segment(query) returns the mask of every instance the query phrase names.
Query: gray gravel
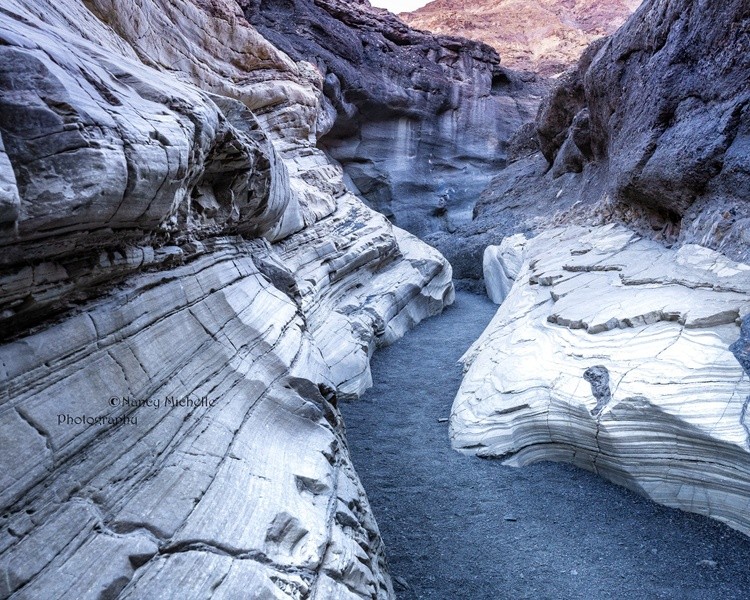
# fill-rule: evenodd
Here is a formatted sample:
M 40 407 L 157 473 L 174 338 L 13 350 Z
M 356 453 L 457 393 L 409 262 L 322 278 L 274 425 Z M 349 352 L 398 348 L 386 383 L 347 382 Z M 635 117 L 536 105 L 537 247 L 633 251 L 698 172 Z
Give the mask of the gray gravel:
M 710 519 L 662 507 L 589 473 L 564 464 L 544 463 L 521 469 L 508 468 L 496 461 L 464 456 L 450 449 L 445 421 L 462 375 L 456 361 L 483 329 L 496 309 L 486 298 L 459 292 L 456 303 L 440 316 L 427 321 L 396 344 L 377 353 L 372 361 L 375 387 L 360 400 L 342 407 L 347 425 L 349 444 L 354 463 L 366 488 L 387 547 L 390 567 L 400 599 L 593 599 L 750 599 L 750 539 Z

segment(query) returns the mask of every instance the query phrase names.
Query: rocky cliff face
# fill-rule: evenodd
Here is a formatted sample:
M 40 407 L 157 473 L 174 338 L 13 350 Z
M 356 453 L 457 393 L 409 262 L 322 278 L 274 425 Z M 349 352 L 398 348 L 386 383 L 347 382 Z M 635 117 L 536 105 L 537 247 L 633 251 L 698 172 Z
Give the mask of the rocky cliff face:
M 587 46 L 597 38 L 612 34 L 640 4 L 641 0 L 529 0 L 476 0 L 468 3 L 463 0 L 435 0 L 416 11 L 399 15 L 408 25 L 437 33 L 457 35 L 486 43 L 498 50 L 504 65 L 514 69 L 528 70 L 548 76 L 558 74 L 573 66 Z
M 0 435 L 3 441 L 0 552 L 4 567 L 0 598 L 170 598 L 174 597 L 381 598 L 393 596 L 377 528 L 348 455 L 336 400 L 357 394 L 369 385 L 369 358 L 375 347 L 395 340 L 409 327 L 452 301 L 451 268 L 440 255 L 365 206 L 344 188 L 342 173 L 316 147 L 318 124 L 326 119 L 320 75 L 308 65 L 294 62 L 261 37 L 231 1 L 148 0 L 144 2 L 5 0 L 0 23 L 0 227 L 0 322 L 5 343 L 0 346 Z
M 342 164 L 347 175 L 373 207 L 386 215 L 396 224 L 418 235 L 440 230 L 450 230 L 470 220 L 472 207 L 492 176 L 505 163 L 507 142 L 514 130 L 534 116 L 546 83 L 529 74 L 518 74 L 501 67 L 497 53 L 488 46 L 448 36 L 433 36 L 411 29 L 385 10 L 372 8 L 367 1 L 351 3 L 340 0 L 242 0 L 248 20 L 272 42 L 297 59 L 312 60 L 324 78 L 325 119 L 317 123 L 321 146 Z
M 469 265 L 471 256 L 506 233 L 519 232 L 486 251 L 484 265 L 489 292 L 502 304 L 492 324 L 465 357 L 467 373 L 453 407 L 452 436 L 456 448 L 522 465 L 539 460 L 564 460 L 586 468 L 668 505 L 712 516 L 748 534 L 747 518 L 749 429 L 748 420 L 747 315 L 750 310 L 749 245 L 750 204 L 750 108 L 750 3 L 739 1 L 720 4 L 647 0 L 616 34 L 589 47 L 575 69 L 560 77 L 552 93 L 543 101 L 535 123 L 520 130 L 512 142 L 512 163 L 497 177 L 476 207 L 476 219 L 452 238 L 453 247 Z M 482 264 L 480 254 L 470 266 L 476 280 Z M 536 235 L 526 242 L 523 232 Z
M 561 77 L 551 95 L 542 103 L 533 132 L 525 131 L 530 143 L 488 188 L 476 208 L 477 220 L 468 236 L 490 229 L 500 216 L 506 228 L 532 229 L 540 223 L 549 223 L 555 211 L 560 210 L 558 222 L 579 220 L 593 224 L 620 220 L 648 236 L 669 243 L 696 243 L 721 251 L 738 260 L 750 259 L 748 228 L 750 224 L 750 145 L 748 134 L 750 123 L 749 3 L 738 1 L 713 5 L 655 0 L 646 2 L 614 36 L 589 48 L 575 69 Z M 522 213 L 529 206 L 544 206 L 547 213 Z M 533 152 L 536 137 L 541 154 Z
M 645 2 L 616 35 L 590 45 L 575 68 L 561 76 L 542 103 L 535 122 L 519 129 L 508 144 L 508 164 L 483 192 L 474 210 L 474 220 L 449 237 L 438 233 L 426 238 L 450 259 L 458 279 L 481 288 L 483 252 L 486 245 L 499 244 L 505 235 L 516 232 L 529 233 L 572 222 L 594 225 L 620 221 L 647 237 L 669 244 L 695 243 L 718 250 L 736 260 L 750 260 L 748 229 L 750 222 L 750 171 L 748 137 L 750 80 L 747 21 L 750 8 L 745 1 L 712 6 L 656 1 Z

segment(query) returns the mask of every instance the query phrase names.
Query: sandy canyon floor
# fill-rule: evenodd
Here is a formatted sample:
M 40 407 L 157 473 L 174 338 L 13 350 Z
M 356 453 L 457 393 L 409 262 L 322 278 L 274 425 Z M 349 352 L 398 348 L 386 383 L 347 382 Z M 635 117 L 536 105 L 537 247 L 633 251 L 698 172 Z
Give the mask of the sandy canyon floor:
M 509 468 L 496 461 L 461 455 L 450 448 L 447 418 L 461 379 L 460 356 L 483 330 L 497 308 L 485 298 L 460 292 L 454 305 L 439 316 L 428 320 L 398 343 L 376 353 L 372 363 L 375 386 L 361 400 L 343 406 L 351 455 L 366 489 L 381 530 L 399 598 L 436 600 L 567 599 L 750 599 L 750 539 L 714 521 L 658 505 L 584 471 L 562 464 L 544 463 L 522 469 Z

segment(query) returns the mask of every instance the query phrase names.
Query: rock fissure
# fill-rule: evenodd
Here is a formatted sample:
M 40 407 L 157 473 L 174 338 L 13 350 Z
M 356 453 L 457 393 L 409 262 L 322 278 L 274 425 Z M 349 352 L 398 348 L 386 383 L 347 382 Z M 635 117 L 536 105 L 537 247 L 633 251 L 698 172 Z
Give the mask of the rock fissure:
M 42 427 L 26 414 L 24 410 L 16 406 L 15 411 L 23 420 L 27 424 L 43 439 L 46 447 L 50 454 L 54 455 L 54 449 L 51 443 L 49 433 L 45 431 Z

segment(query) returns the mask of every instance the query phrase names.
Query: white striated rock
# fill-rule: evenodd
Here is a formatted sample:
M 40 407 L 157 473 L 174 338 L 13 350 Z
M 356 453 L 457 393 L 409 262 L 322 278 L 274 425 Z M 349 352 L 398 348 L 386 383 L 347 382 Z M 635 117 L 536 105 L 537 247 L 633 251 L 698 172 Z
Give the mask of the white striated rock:
M 369 209 L 350 194 L 339 199 L 337 210 L 332 216 L 273 246 L 280 260 L 295 278 L 299 305 L 306 318 L 306 324 L 321 352 L 332 381 L 341 397 L 356 397 L 372 385 L 369 360 L 376 347 L 393 342 L 424 318 L 438 313 L 454 300 L 450 266 L 440 254 L 410 234 L 390 225 L 385 217 Z
M 504 458 L 508 464 L 519 466 L 542 460 L 567 461 L 640 492 L 660 503 L 714 517 L 750 534 L 750 423 L 747 416 L 750 381 L 728 347 L 740 337 L 739 320 L 750 311 L 750 266 L 732 262 L 716 252 L 693 245 L 670 251 L 621 227 L 587 228 L 573 227 L 545 232 L 527 243 L 525 263 L 515 285 L 484 333 L 463 357 L 467 372 L 452 408 L 451 438 L 456 449 Z
M 358 394 L 370 384 L 369 359 L 376 346 L 389 343 L 454 299 L 450 266 L 438 252 L 396 228 L 345 190 L 341 171 L 315 147 L 316 120 L 322 107 L 319 75 L 308 65 L 294 63 L 260 37 L 230 1 L 4 0 L 0 31 L 0 283 L 0 485 L 0 598 L 393 598 L 376 522 L 348 455 L 337 399 Z
M 350 463 L 334 393 L 354 396 L 369 384 L 369 357 L 377 344 L 389 342 L 451 299 L 450 270 L 437 254 L 426 253 L 412 237 L 398 243 L 403 233 L 390 234 L 387 221 L 349 197 L 332 216 L 276 246 L 233 239 L 217 241 L 183 267 L 141 276 L 110 297 L 55 326 L 0 347 L 3 454 L 1 506 L 8 512 L 0 546 L 11 570 L 0 596 L 18 590 L 13 598 L 86 597 L 90 589 L 124 590 L 124 598 L 200 597 L 200 589 L 216 589 L 217 597 L 237 598 L 238 590 L 252 589 L 257 596 L 341 598 L 391 596 L 379 534 L 363 490 Z M 304 262 L 315 254 L 314 239 L 333 240 L 339 260 Z M 287 280 L 268 266 L 276 264 L 295 268 Z M 198 400 L 198 406 L 170 406 L 167 398 Z M 49 549 L 30 564 L 30 553 L 41 544 Z M 399 256 L 410 250 L 423 250 L 418 260 Z M 58 577 L 60 570 L 76 574 L 69 581 Z M 110 569 L 98 570 L 103 551 Z M 392 261 L 384 266 L 383 255 L 389 251 Z
M 501 304 L 507 296 L 523 264 L 523 253 L 527 240 L 524 234 L 515 234 L 515 235 L 504 238 L 499 246 L 491 245 L 486 247 L 483 256 L 483 275 L 487 294 L 494 303 Z
M 193 569 L 220 553 L 227 568 L 204 574 L 208 584 L 218 586 L 229 571 L 252 559 L 264 577 L 315 588 L 319 573 L 333 571 L 342 586 L 352 579 L 376 595 L 378 584 L 387 590 L 380 547 L 364 556 L 361 546 L 378 532 L 367 512 L 366 498 L 350 466 L 337 410 L 322 394 L 333 388 L 326 368 L 296 305 L 258 272 L 250 255 L 262 250 L 236 242 L 169 273 L 144 276 L 111 299 L 55 327 L 2 347 L 4 415 L 17 417 L 3 428 L 5 443 L 1 505 L 10 513 L 2 539 L 3 555 L 11 566 L 2 596 L 19 589 L 14 598 L 87 597 L 92 589 L 121 589 L 133 578 L 125 597 L 197 597 L 180 577 L 188 556 Z M 360 507 L 346 524 L 348 533 L 336 532 L 337 504 Z M 40 545 L 52 547 L 30 565 L 28 554 Z M 170 406 L 169 398 L 193 400 L 193 406 Z M 60 572 L 72 573 L 69 580 L 59 577 Z

